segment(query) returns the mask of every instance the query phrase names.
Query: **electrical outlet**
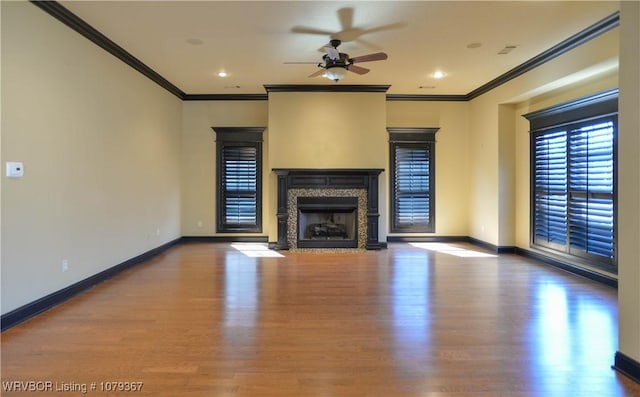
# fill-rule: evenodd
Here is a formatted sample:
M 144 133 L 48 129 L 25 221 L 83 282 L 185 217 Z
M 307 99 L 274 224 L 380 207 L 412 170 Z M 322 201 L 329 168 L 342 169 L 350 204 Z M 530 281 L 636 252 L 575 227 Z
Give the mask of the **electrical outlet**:
M 157 228 L 155 233 L 157 237 L 158 236 L 160 235 L 160 228 Z
M 63 272 L 67 272 L 69 270 L 69 266 L 68 261 L 67 259 L 63 259 L 61 265 L 61 271 Z
M 197 225 L 198 228 L 202 228 L 203 227 L 203 223 L 202 220 L 198 220 Z

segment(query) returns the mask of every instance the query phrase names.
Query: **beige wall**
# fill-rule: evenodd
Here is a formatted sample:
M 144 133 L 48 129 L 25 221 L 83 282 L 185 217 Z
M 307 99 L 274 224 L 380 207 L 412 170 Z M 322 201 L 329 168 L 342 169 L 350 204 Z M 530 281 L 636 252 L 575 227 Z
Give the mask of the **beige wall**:
M 515 188 L 516 203 L 515 218 L 515 245 L 519 247 L 528 248 L 530 239 L 530 148 L 529 121 L 522 115 L 585 96 L 601 91 L 618 87 L 618 76 L 617 72 L 612 73 L 608 71 L 602 75 L 569 85 L 516 104 L 513 113 L 515 129 L 515 167 L 516 171 Z
M 498 109 L 498 195 L 499 199 L 498 206 L 499 226 L 498 242 L 497 246 L 515 246 L 515 230 L 516 224 L 515 220 L 516 198 L 515 191 L 516 170 L 515 163 L 516 159 L 515 154 L 515 127 L 514 106 L 510 104 L 499 104 Z
M 470 169 L 469 236 L 497 246 L 499 240 L 499 163 L 499 117 L 498 108 L 500 102 L 487 94 L 482 98 L 471 101 L 470 106 L 470 149 L 468 155 L 470 159 Z
M 470 161 L 469 156 L 469 102 L 435 102 L 413 101 L 388 101 L 387 106 L 387 127 L 412 128 L 440 128 L 436 134 L 436 212 L 435 216 L 436 224 L 435 233 L 423 234 L 418 235 L 457 236 L 465 236 L 469 235 L 468 225 Z M 386 207 L 382 213 L 388 218 L 389 212 Z M 394 234 L 394 236 L 401 236 L 404 234 Z
M 2 121 L 2 164 L 6 161 L 23 161 L 25 173 L 21 180 L 2 177 L 1 254 L 2 309 L 3 314 L 179 237 L 180 233 L 180 156 L 181 105 L 180 100 L 28 2 L 2 2 Z M 62 273 L 62 259 L 68 260 L 69 271 Z
M 514 245 L 529 249 L 529 159 L 528 122 L 522 120 L 522 114 L 583 96 L 600 90 L 617 87 L 617 76 L 619 29 L 614 29 L 594 39 L 474 99 L 470 103 L 470 185 L 469 236 L 496 245 Z M 513 117 L 516 121 L 509 121 L 509 117 Z
M 209 101 L 185 102 L 183 106 L 182 163 L 182 234 L 190 236 L 216 236 L 215 223 L 215 134 L 211 127 L 266 127 L 263 138 L 263 235 L 268 235 L 270 241 L 277 241 L 277 229 L 275 188 L 276 180 L 271 168 L 386 168 L 388 154 L 385 124 L 385 95 L 381 93 L 321 93 L 296 92 L 292 93 L 271 93 L 268 101 Z M 387 183 L 381 180 L 381 187 Z
M 383 93 L 270 93 L 268 102 L 224 102 L 184 103 L 183 142 L 183 212 L 182 230 L 185 235 L 215 235 L 215 188 L 213 184 L 215 147 L 211 131 L 212 126 L 266 126 L 265 143 L 263 230 L 271 242 L 276 240 L 275 197 L 275 178 L 270 168 L 314 168 L 367 167 L 388 169 L 388 135 L 385 127 L 438 127 L 436 150 L 436 232 L 424 235 L 469 236 L 499 246 L 529 247 L 529 159 L 528 122 L 520 115 L 617 85 L 619 30 L 615 29 L 469 102 L 385 101 Z M 388 172 L 381 174 L 380 193 L 381 225 L 380 236 L 383 241 L 388 233 Z
M 619 182 L 618 186 L 619 224 L 618 256 L 619 264 L 619 351 L 640 363 L 640 155 L 640 3 L 633 1 L 624 1 L 621 7 L 621 29 L 623 33 L 621 44 L 619 131 L 618 154 L 618 168 Z
M 211 236 L 216 235 L 216 220 L 215 216 L 216 200 L 216 171 L 215 166 L 216 146 L 215 141 L 216 137 L 212 127 L 266 127 L 268 122 L 268 101 L 184 101 L 183 106 L 182 143 L 182 208 L 181 212 L 182 216 L 181 228 L 183 236 Z M 263 144 L 265 155 L 267 151 L 269 131 L 265 131 L 262 137 L 266 140 Z M 263 229 L 266 235 L 268 222 L 265 221 Z M 267 207 L 266 199 L 263 205 L 263 215 Z M 265 165 L 264 175 L 270 175 Z M 265 156 L 262 162 L 267 163 Z
M 388 142 L 385 124 L 386 120 L 385 93 L 278 92 L 269 94 L 269 134 L 268 157 L 269 171 L 274 168 L 387 168 L 388 160 Z M 265 220 L 269 223 L 269 230 L 270 241 L 277 241 L 276 198 L 276 179 L 274 174 L 269 172 L 268 184 L 271 190 L 267 194 L 269 206 Z M 379 186 L 379 208 L 386 208 L 386 180 L 388 176 L 385 172 L 380 175 Z M 379 234 L 381 240 L 386 239 L 386 220 L 380 217 Z
M 271 93 L 268 101 L 201 101 L 184 103 L 29 3 L 2 2 L 2 161 L 24 161 L 26 173 L 23 179 L 2 179 L 2 253 L 2 314 L 183 235 L 215 236 L 215 134 L 210 127 L 246 126 L 267 128 L 264 135 L 264 235 L 276 241 L 275 202 L 275 179 L 270 168 L 314 167 L 319 168 L 388 168 L 388 127 L 438 127 L 436 150 L 436 236 L 470 236 L 495 245 L 513 245 L 529 249 L 529 149 L 528 122 L 520 115 L 618 85 L 618 28 L 469 102 L 432 102 L 386 101 L 383 93 Z M 626 221 L 620 225 L 621 318 L 621 352 L 640 359 L 639 237 L 638 178 L 638 134 L 621 135 L 620 177 L 626 187 L 620 191 L 620 217 Z M 637 2 L 623 5 L 636 18 L 623 44 L 629 66 L 622 82 L 621 127 L 638 132 L 638 92 L 623 87 L 638 87 L 637 74 Z M 388 172 L 382 173 L 380 183 L 380 236 L 383 242 L 388 232 Z M 71 271 L 61 272 L 61 260 L 68 259 Z
M 270 137 L 269 154 L 271 168 L 385 168 L 388 161 L 387 147 L 385 93 L 360 93 L 284 92 L 269 94 L 269 133 Z
M 275 177 L 271 168 L 385 168 L 380 178 L 380 237 L 383 242 L 387 237 L 388 213 L 388 167 L 389 155 L 387 127 L 438 127 L 436 150 L 437 161 L 436 178 L 436 232 L 432 235 L 468 236 L 468 198 L 469 160 L 466 154 L 468 150 L 468 104 L 464 102 L 436 102 L 386 101 L 384 93 L 328 93 L 291 92 L 287 93 L 271 93 L 268 101 L 209 101 L 185 102 L 183 106 L 182 167 L 182 234 L 190 236 L 215 236 L 215 135 L 211 126 L 268 126 L 264 136 L 264 153 L 263 232 L 272 241 L 277 240 Z

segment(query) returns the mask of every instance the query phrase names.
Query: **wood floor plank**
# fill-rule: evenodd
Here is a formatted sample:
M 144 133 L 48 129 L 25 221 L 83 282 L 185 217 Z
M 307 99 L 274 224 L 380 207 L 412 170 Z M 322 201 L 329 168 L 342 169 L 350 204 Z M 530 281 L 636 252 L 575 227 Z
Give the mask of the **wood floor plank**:
M 33 391 L 9 391 L 7 387 L 22 382 L 50 382 L 54 385 L 85 384 L 92 395 L 276 397 L 327 396 L 335 397 L 516 396 L 640 396 L 640 386 L 610 368 L 617 348 L 617 299 L 615 290 L 511 254 L 495 256 L 467 244 L 391 244 L 387 250 L 371 252 L 283 252 L 281 257 L 263 257 L 255 245 L 242 245 L 194 243 L 178 246 L 2 334 L 2 396 L 33 396 Z M 106 390 L 110 382 L 142 382 L 142 391 Z M 54 391 L 46 395 L 62 395 L 72 392 Z

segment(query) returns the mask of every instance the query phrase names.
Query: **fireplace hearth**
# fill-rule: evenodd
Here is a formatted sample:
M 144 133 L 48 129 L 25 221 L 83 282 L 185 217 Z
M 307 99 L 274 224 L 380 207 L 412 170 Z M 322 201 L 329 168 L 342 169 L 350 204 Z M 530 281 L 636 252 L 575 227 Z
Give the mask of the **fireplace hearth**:
M 297 201 L 297 248 L 358 248 L 358 224 L 357 219 L 358 197 L 314 197 L 298 196 Z
M 274 249 L 341 248 L 381 249 L 378 239 L 378 176 L 383 169 L 273 169 L 278 179 L 277 199 L 278 237 Z

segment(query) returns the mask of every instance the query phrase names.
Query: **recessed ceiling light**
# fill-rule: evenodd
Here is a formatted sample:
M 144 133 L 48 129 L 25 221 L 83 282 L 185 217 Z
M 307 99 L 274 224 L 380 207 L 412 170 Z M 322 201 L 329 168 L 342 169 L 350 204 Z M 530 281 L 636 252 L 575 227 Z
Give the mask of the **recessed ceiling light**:
M 476 42 L 472 42 L 474 43 L 469 43 L 466 47 L 470 49 L 473 49 L 478 48 L 482 46 L 482 43 Z
M 440 79 L 444 77 L 445 77 L 445 73 L 439 70 L 437 70 L 430 76 L 436 79 Z
M 203 40 L 196 38 L 190 38 L 185 41 L 188 43 L 194 45 L 202 45 L 204 43 Z
M 216 74 L 220 77 L 227 77 L 228 74 L 224 71 L 221 71 Z
M 422 89 L 434 89 L 437 87 L 435 86 L 420 86 L 417 88 Z

